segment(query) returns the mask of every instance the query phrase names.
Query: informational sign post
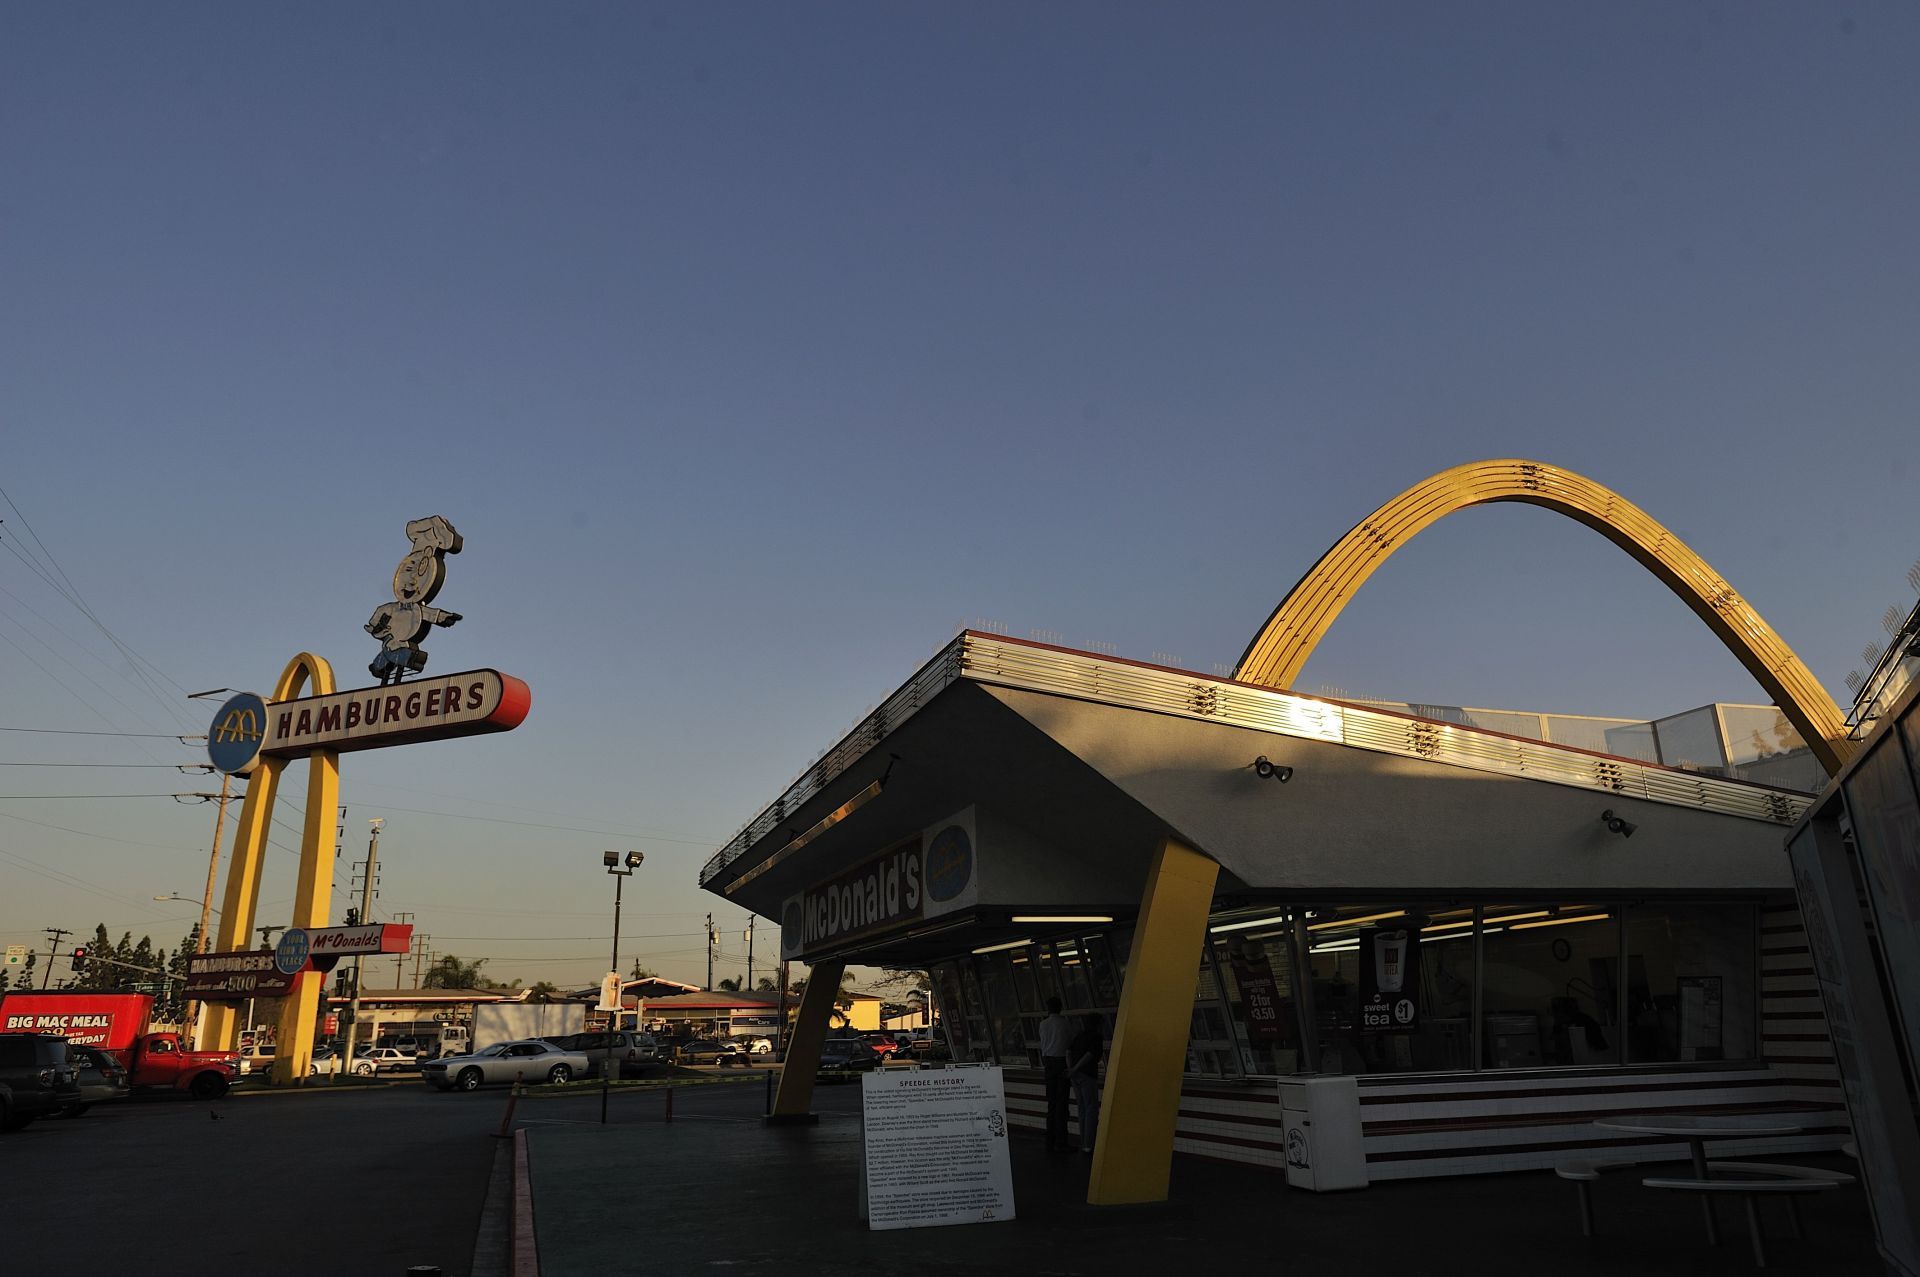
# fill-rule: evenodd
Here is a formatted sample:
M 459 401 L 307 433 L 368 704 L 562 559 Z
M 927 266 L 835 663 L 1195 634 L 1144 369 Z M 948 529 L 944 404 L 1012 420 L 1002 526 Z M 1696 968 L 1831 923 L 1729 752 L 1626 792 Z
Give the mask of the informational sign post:
M 869 1229 L 879 1230 L 1013 1220 L 1015 1215 L 1002 1070 L 993 1066 L 962 1066 L 935 1069 L 877 1070 L 863 1077 L 863 1153 L 862 1202 Z

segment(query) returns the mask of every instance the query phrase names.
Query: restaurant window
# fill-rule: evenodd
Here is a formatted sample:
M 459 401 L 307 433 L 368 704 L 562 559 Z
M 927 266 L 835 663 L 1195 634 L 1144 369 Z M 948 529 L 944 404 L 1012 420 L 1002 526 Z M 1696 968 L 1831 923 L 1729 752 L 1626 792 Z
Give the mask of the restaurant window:
M 1471 1068 L 1470 1033 L 1473 981 L 1472 908 L 1449 902 L 1314 907 L 1305 918 L 1306 969 L 1310 980 L 1320 1072 L 1325 1073 L 1382 1073 L 1459 1070 Z
M 1738 1060 L 1756 1057 L 1755 955 L 1757 942 L 1755 908 L 1741 904 L 1660 903 L 1632 906 L 1626 916 L 1628 1061 L 1634 1063 Z
M 1088 977 L 1093 989 L 1093 1006 L 1110 1014 L 1116 1011 L 1119 1004 L 1121 983 L 1120 971 L 1114 960 L 1109 938 L 1103 935 L 1086 936 L 1081 943 L 1081 952 L 1088 965 Z
M 1620 937 L 1618 909 L 1588 904 L 1564 905 L 1488 905 L 1482 909 L 1483 981 L 1482 1066 L 1496 1069 L 1619 1063 L 1622 1037 L 1617 1024 L 1617 978 Z
M 1242 1072 L 1261 1075 L 1290 1074 L 1303 1069 L 1290 940 L 1293 922 L 1290 914 L 1251 929 L 1214 936 L 1215 956 L 1224 986 Z
M 976 958 L 971 960 L 962 960 L 957 964 L 960 973 L 965 1007 L 965 1024 L 966 1050 L 964 1055 L 957 1054 L 955 1058 L 978 1062 L 990 1062 L 994 1059 L 992 1043 L 991 1022 L 988 1016 Z
M 966 1026 L 966 1009 L 956 963 L 941 963 L 931 968 L 929 974 L 936 995 L 940 1030 L 944 1035 L 951 1058 L 958 1061 L 968 1061 L 980 1058 L 972 1052 Z
M 1064 940 L 1044 947 L 1053 959 L 1053 965 L 1059 981 L 1059 994 L 1066 1009 L 1071 1012 L 1083 1012 L 1098 1009 L 1087 974 L 1087 959 L 1079 940 Z
M 1000 1064 L 1013 1067 L 1038 1066 L 1037 1034 L 1030 1051 L 1027 1035 L 1014 993 L 1014 986 L 1007 954 L 1002 952 L 975 957 L 991 1027 L 994 1052 Z
M 1220 978 L 1209 948 L 1203 946 L 1199 959 L 1200 966 L 1191 1018 L 1187 1057 L 1187 1072 L 1210 1077 L 1234 1075 L 1240 1072 L 1234 1033 L 1224 998 Z

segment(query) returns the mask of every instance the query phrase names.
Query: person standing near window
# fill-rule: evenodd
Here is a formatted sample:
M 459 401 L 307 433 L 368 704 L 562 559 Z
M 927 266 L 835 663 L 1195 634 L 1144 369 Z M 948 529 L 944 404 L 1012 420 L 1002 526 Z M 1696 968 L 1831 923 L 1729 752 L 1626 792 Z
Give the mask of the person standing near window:
M 1047 1110 L 1045 1147 L 1049 1151 L 1068 1151 L 1067 1118 L 1069 1088 L 1068 1055 L 1072 1026 L 1062 1013 L 1063 1005 L 1059 997 L 1049 997 L 1045 1004 L 1049 1014 L 1039 1024 L 1040 1055 L 1043 1067 Z
M 1100 1107 L 1100 1086 L 1099 1067 L 1103 1055 L 1104 1025 L 1101 1016 L 1095 1012 L 1082 1016 L 1081 1028 L 1070 1041 L 1068 1049 L 1068 1068 L 1080 1129 L 1080 1154 L 1091 1155 L 1095 1149 Z

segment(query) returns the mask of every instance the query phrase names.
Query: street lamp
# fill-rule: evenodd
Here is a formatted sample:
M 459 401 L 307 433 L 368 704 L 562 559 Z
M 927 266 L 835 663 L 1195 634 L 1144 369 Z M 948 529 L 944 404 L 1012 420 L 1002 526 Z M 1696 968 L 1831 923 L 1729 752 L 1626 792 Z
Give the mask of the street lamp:
M 177 893 L 171 893 L 167 895 L 153 895 L 152 900 L 163 902 L 174 901 L 199 905 L 216 915 L 221 912 L 217 907 L 213 907 L 205 901 L 199 898 L 186 897 Z
M 614 1033 L 618 1031 L 620 1008 L 619 960 L 618 955 L 622 889 L 624 882 L 644 861 L 644 853 L 630 850 L 624 857 L 613 851 L 605 851 L 602 858 L 607 873 L 616 877 L 616 890 L 610 970 L 614 978 L 614 1006 L 609 1013 L 606 1053 L 602 1063 L 603 1081 L 601 1123 L 606 1125 L 611 1076 L 614 1066 Z
M 175 901 L 199 905 L 201 909 L 200 921 L 197 931 L 197 954 L 204 954 L 208 948 L 208 927 L 209 915 L 221 912 L 204 899 L 185 897 L 176 892 L 165 895 L 153 895 L 153 900 L 162 902 Z M 200 1017 L 200 1001 L 189 997 L 185 1010 L 184 1036 L 192 1042 L 196 1050 L 201 1049 L 197 1035 Z

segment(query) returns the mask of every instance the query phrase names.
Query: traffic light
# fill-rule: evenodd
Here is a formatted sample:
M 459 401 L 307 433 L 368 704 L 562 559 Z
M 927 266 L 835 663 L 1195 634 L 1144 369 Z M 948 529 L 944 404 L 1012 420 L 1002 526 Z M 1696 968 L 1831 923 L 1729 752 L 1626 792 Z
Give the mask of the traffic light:
M 85 969 L 88 952 L 86 946 L 76 946 L 71 950 L 70 958 L 72 970 L 77 973 L 81 972 Z

